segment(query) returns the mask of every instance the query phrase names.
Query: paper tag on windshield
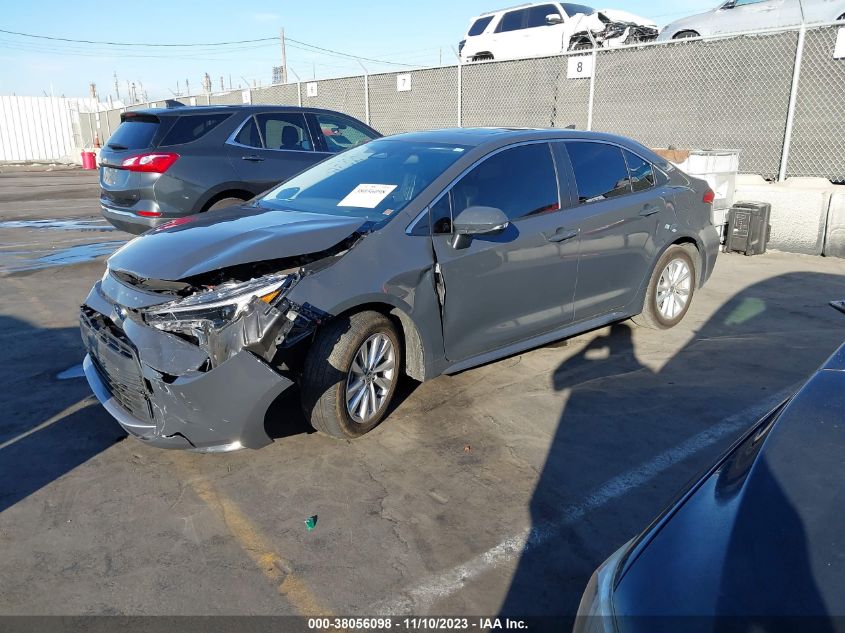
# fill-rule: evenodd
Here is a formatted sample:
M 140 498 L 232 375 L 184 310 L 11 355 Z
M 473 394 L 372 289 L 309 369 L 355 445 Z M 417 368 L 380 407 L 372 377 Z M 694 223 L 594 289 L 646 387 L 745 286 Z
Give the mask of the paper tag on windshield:
M 367 184 L 360 184 L 354 190 L 338 203 L 337 207 L 355 207 L 372 209 L 378 206 L 391 192 L 397 188 L 397 185 Z

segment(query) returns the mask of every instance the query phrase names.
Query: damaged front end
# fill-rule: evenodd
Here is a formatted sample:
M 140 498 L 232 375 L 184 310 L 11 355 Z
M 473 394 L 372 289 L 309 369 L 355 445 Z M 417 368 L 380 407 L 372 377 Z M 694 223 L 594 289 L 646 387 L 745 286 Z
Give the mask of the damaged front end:
M 351 239 L 330 250 L 310 256 L 235 266 L 179 281 L 150 280 L 121 270 L 107 271 L 102 280 L 94 286 L 81 309 L 80 324 L 86 350 L 85 373 L 96 396 L 129 434 L 158 447 L 195 449 L 210 452 L 262 447 L 272 441 L 265 429 L 265 415 L 274 399 L 294 384 L 298 357 L 303 353 L 303 344 L 329 315 L 313 307 L 292 302 L 287 298 L 292 288 L 310 273 L 330 264 L 355 242 Z
M 620 11 L 612 10 L 599 10 L 590 15 L 583 16 L 578 23 L 576 32 L 571 36 L 569 50 L 583 50 L 595 48 L 612 48 L 628 45 L 634 45 L 654 41 L 660 33 L 657 25 L 635 15 Z

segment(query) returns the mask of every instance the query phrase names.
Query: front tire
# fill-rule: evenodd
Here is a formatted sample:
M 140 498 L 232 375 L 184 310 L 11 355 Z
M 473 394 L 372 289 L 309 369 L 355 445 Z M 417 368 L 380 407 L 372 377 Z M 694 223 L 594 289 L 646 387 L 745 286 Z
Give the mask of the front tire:
M 399 378 L 401 363 L 401 347 L 395 327 L 387 317 L 377 312 L 365 311 L 332 322 L 319 332 L 306 358 L 301 383 L 302 405 L 305 416 L 317 431 L 341 439 L 355 439 L 374 429 L 384 418 L 394 395 Z
M 673 245 L 662 256 L 653 270 L 647 289 L 642 313 L 631 319 L 638 325 L 652 329 L 669 329 L 677 325 L 682 321 L 689 309 L 696 289 L 697 272 L 693 247 Z

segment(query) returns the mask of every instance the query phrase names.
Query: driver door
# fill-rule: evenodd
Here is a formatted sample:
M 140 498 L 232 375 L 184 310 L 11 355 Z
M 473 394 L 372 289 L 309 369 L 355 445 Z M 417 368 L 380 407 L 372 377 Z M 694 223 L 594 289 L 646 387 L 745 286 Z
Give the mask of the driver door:
M 579 230 L 571 224 L 565 207 L 569 207 L 569 188 L 566 184 L 561 188 L 549 144 L 544 142 L 508 148 L 488 157 L 460 179 L 431 209 L 432 236 L 438 274 L 446 357 L 453 361 L 461 361 L 559 328 L 573 321 L 573 303 L 577 278 Z M 475 205 L 500 208 L 511 222 L 501 233 L 473 236 L 466 247 L 453 247 L 452 220 L 464 210 Z

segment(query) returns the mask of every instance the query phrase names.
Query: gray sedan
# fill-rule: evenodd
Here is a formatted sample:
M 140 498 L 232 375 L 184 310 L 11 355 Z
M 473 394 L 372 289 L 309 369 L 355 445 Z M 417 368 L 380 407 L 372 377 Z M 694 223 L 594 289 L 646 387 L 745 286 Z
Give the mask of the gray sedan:
M 822 23 L 845 20 L 845 0 L 728 0 L 712 10 L 675 21 L 664 28 L 658 37 L 659 41 L 700 37 L 718 36 L 723 34 L 795 26 L 803 23 Z
M 101 402 L 129 433 L 154 446 L 215 451 L 262 447 L 271 441 L 263 424 L 273 401 L 297 384 L 305 416 L 317 430 L 339 438 L 355 438 L 373 429 L 387 414 L 401 375 L 420 381 L 463 370 L 629 317 L 652 328 L 672 328 L 685 317 L 695 292 L 711 275 L 718 251 L 718 236 L 710 218 L 714 192 L 638 143 L 617 136 L 564 130 L 456 129 L 407 134 L 373 141 L 338 155 L 299 174 L 248 205 L 173 221 L 130 242 L 109 259 L 107 272 L 86 297 L 81 314 L 87 380 Z

